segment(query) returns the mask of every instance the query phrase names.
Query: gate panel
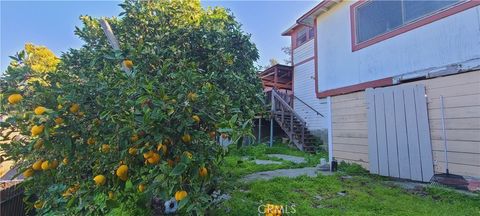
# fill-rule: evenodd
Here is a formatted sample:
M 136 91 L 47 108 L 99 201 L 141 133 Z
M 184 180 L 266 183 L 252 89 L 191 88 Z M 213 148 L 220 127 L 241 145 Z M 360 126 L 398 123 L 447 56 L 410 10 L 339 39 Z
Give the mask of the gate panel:
M 409 179 L 426 182 L 430 180 L 433 175 L 433 162 L 426 101 L 424 85 L 409 85 L 405 86 L 399 86 L 366 90 L 368 115 L 368 133 L 370 172 L 381 175 Z

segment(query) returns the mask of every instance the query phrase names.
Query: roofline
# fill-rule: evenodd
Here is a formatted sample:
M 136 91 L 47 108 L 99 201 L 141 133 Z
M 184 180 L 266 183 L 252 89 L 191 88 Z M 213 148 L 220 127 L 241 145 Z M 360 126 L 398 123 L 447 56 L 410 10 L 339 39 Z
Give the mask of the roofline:
M 285 36 L 289 36 L 292 30 L 296 28 L 297 26 L 302 25 L 313 27 L 313 22 L 308 22 L 307 19 L 313 19 L 323 13 L 327 11 L 333 6 L 337 4 L 343 0 L 324 0 L 318 4 L 313 8 L 311 9 L 296 20 L 296 23 L 286 30 L 280 35 Z
M 291 32 L 297 27 L 300 25 L 297 23 L 296 23 L 294 24 L 290 27 L 281 33 L 282 36 L 290 36 Z

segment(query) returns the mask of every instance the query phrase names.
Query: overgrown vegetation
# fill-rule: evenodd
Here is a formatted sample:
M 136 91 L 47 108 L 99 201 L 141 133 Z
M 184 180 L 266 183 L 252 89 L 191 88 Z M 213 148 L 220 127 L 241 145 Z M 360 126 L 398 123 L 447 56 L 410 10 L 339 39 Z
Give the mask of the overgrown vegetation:
M 309 215 L 313 216 L 324 215 L 430 215 L 434 216 L 441 215 L 478 215 L 480 211 L 480 196 L 469 196 L 437 186 L 430 186 L 426 188 L 418 188 L 411 190 L 405 190 L 389 183 L 387 177 L 371 175 L 359 165 L 340 163 L 338 172 L 331 176 L 324 176 L 310 177 L 302 176 L 294 179 L 282 177 L 267 181 L 256 181 L 246 184 L 239 179 L 243 176 L 253 172 L 303 166 L 312 166 L 317 163 L 310 163 L 297 166 L 287 163 L 280 165 L 257 165 L 248 161 L 238 164 L 237 162 L 243 156 L 255 158 L 264 158 L 266 153 L 279 153 L 300 156 L 308 156 L 304 153 L 280 144 L 276 144 L 273 148 L 268 148 L 264 145 L 260 145 L 232 151 L 229 155 L 225 157 L 226 162 L 222 167 L 223 172 L 232 177 L 223 187 L 224 192 L 229 193 L 232 198 L 213 209 L 211 215 L 257 215 L 259 205 L 271 204 L 289 206 L 290 215 Z M 315 160 L 325 155 L 312 155 Z

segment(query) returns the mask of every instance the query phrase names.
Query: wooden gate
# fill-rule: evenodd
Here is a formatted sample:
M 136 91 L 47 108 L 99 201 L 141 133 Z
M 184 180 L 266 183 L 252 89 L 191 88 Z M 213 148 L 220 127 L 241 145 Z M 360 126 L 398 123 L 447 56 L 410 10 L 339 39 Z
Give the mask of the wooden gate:
M 368 135 L 369 157 L 370 172 L 384 176 L 388 176 L 419 181 L 428 182 L 434 174 L 433 167 L 432 151 L 429 128 L 426 97 L 424 85 L 402 85 L 391 87 L 371 89 L 366 89 L 366 95 L 368 114 Z

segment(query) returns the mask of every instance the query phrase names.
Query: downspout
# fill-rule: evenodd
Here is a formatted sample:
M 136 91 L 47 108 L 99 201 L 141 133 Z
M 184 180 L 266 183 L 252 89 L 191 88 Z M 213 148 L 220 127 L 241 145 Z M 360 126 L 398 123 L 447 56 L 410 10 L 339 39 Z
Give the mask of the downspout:
M 327 131 L 328 137 L 327 135 L 328 143 L 328 159 L 330 164 L 330 168 L 332 168 L 331 165 L 332 167 L 333 155 L 333 147 L 332 124 L 332 117 L 331 100 L 331 96 L 327 97 Z M 333 169 L 329 169 L 331 170 Z

